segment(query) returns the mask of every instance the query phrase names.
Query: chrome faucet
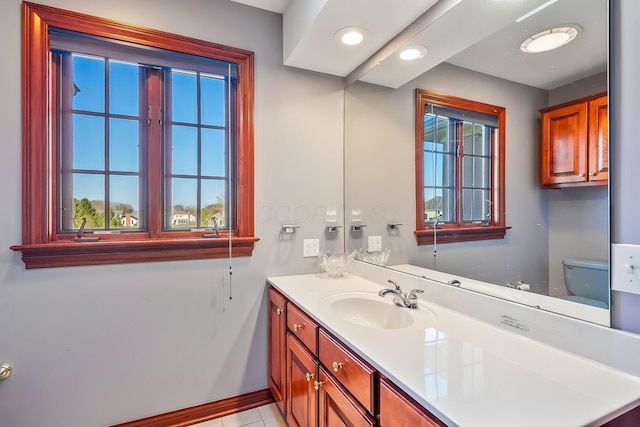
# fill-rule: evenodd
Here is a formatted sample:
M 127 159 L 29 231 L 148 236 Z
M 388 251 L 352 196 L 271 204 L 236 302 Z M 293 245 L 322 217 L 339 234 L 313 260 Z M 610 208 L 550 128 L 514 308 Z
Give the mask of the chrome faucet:
M 425 292 L 421 289 L 413 289 L 408 293 L 403 293 L 400 287 L 396 282 L 392 280 L 388 280 L 388 284 L 389 283 L 394 285 L 394 289 L 388 288 L 379 291 L 378 295 L 383 297 L 389 294 L 393 296 L 394 303 L 399 306 L 407 308 L 416 309 L 418 308 L 417 301 L 418 303 L 418 298 L 417 293 L 421 293 Z

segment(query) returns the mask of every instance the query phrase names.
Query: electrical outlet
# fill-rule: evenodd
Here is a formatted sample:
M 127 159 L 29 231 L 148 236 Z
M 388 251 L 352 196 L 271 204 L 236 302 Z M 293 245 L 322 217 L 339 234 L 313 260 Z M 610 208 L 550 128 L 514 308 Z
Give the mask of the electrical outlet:
M 369 252 L 380 251 L 382 250 L 382 243 L 381 236 L 369 236 L 368 239 L 368 250 Z
M 303 242 L 303 257 L 315 257 L 319 255 L 319 239 L 304 239 Z

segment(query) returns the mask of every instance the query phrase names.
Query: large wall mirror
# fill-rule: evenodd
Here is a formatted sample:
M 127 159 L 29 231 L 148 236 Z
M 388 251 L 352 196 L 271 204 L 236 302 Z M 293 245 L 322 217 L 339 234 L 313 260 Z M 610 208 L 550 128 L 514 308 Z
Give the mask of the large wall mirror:
M 609 326 L 608 291 L 602 304 L 593 304 L 570 291 L 565 282 L 565 261 L 599 261 L 609 265 L 609 214 L 608 185 L 570 187 L 559 189 L 543 189 L 540 185 L 540 167 L 541 109 L 607 91 L 608 0 L 560 0 L 520 22 L 513 20 L 454 53 L 416 78 L 395 88 L 369 83 L 366 73 L 345 90 L 345 250 L 389 248 L 388 267 L 446 282 L 454 278 L 462 278 L 462 286 L 544 309 Z M 415 239 L 416 210 L 414 104 L 416 88 L 504 107 L 506 111 L 505 219 L 508 229 L 504 238 L 469 242 L 419 245 Z M 520 43 L 538 32 L 571 25 L 577 29 L 577 38 L 563 47 L 552 52 L 528 54 L 521 51 Z M 474 21 L 492 22 L 491 12 L 484 15 L 476 10 L 466 21 L 447 22 L 453 43 L 456 25 L 472 26 Z M 446 36 L 428 42 L 427 55 L 450 41 Z M 355 215 L 363 226 L 354 231 L 350 226 Z M 603 273 L 608 287 L 608 269 Z M 396 59 L 391 55 L 381 63 Z M 529 285 L 515 290 L 519 283 Z

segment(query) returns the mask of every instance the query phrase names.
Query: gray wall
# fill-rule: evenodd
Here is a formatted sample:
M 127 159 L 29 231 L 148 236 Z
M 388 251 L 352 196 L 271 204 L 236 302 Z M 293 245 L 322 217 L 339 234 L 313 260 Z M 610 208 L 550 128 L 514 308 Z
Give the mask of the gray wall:
M 260 239 L 251 258 L 233 258 L 233 300 L 229 299 L 229 260 L 210 260 L 32 270 L 26 271 L 18 253 L 11 252 L 8 246 L 21 243 L 21 17 L 20 0 L 2 0 L 0 27 L 4 58 L 0 73 L 2 147 L 0 199 L 4 203 L 0 215 L 0 323 L 0 360 L 14 366 L 13 376 L 0 384 L 0 427 L 34 427 L 101 426 L 157 414 L 267 388 L 267 376 L 265 280 L 266 276 L 316 271 L 314 258 L 302 258 L 302 238 L 318 237 L 324 224 L 324 211 L 342 207 L 342 175 L 333 171 L 342 166 L 343 112 L 343 83 L 339 78 L 283 67 L 282 62 L 282 16 L 222 0 L 112 0 L 108 1 L 46 0 L 45 4 L 252 50 L 256 57 L 255 174 L 256 234 Z M 280 224 L 292 221 L 300 225 L 295 241 L 279 241 Z M 343 248 L 340 236 L 329 245 Z
M 635 0 L 614 0 L 612 33 L 613 91 L 610 106 L 612 110 L 612 141 L 612 186 L 611 195 L 612 199 L 611 214 L 612 227 L 611 236 L 613 243 L 640 244 L 640 222 L 637 215 L 640 210 L 640 193 L 638 189 L 638 164 L 640 157 L 640 143 L 638 143 L 638 117 L 640 109 L 640 57 L 637 53 L 637 44 L 640 37 L 640 3 Z M 613 314 L 612 321 L 614 326 L 621 329 L 640 333 L 640 295 L 618 292 L 614 291 L 612 295 Z

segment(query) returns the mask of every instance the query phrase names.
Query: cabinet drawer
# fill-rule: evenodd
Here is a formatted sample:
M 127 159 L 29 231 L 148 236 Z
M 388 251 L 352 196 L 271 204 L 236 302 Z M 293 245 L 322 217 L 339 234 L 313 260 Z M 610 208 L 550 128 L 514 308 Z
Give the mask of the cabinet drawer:
M 372 391 L 375 386 L 375 370 L 360 359 L 323 330 L 321 330 L 319 337 L 319 357 L 320 361 L 338 380 L 370 413 L 374 414 L 374 394 Z
M 314 322 L 311 318 L 294 305 L 289 302 L 287 304 L 287 328 L 310 350 L 313 355 L 317 355 L 318 324 Z

